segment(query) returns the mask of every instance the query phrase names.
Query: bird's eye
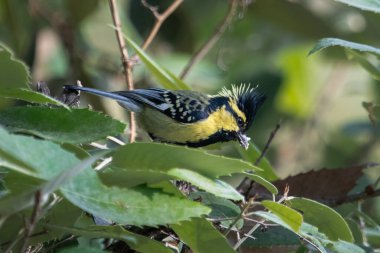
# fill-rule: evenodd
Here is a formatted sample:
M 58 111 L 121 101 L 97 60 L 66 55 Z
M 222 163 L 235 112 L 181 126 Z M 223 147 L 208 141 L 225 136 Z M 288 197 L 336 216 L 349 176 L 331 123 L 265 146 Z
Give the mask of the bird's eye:
M 244 124 L 244 120 L 243 122 L 242 118 L 239 117 L 237 121 L 238 125 L 242 126 Z

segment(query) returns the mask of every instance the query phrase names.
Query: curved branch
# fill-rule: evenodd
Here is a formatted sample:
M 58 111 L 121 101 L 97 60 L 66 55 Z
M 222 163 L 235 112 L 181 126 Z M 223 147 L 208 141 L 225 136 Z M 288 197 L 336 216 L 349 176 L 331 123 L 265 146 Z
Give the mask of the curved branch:
M 220 38 L 232 22 L 234 16 L 235 16 L 237 9 L 239 0 L 230 0 L 230 4 L 229 9 L 226 15 L 222 21 L 218 26 L 212 35 L 201 47 L 192 57 L 181 73 L 180 76 L 181 79 L 185 78 L 188 74 L 193 66 L 201 60 L 212 48 Z
M 152 12 L 156 19 L 156 21 L 151 31 L 148 36 L 143 43 L 141 47 L 145 51 L 149 46 L 157 34 L 160 28 L 163 23 L 180 5 L 183 1 L 184 0 L 176 0 L 161 14 L 158 12 L 156 7 L 150 5 L 145 1 L 147 0 L 141 0 L 141 3 Z

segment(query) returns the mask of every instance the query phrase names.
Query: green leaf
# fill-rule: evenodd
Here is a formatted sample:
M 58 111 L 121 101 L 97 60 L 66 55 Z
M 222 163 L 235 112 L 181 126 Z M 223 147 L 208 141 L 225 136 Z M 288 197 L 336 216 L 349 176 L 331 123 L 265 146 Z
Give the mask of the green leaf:
M 314 244 L 313 246 L 318 248 L 319 251 L 323 253 L 331 252 L 344 253 L 350 252 L 357 253 L 364 253 L 365 251 L 355 244 L 340 240 L 336 241 L 329 240 L 326 235 L 317 230 L 318 228 L 305 222 L 301 226 L 300 232 L 298 233 L 301 237 L 306 238 Z
M 273 194 L 278 194 L 278 189 L 273 184 L 261 177 L 257 175 L 248 173 L 245 173 L 246 176 L 252 180 L 266 188 L 267 190 Z
M 84 228 L 76 228 L 53 226 L 48 226 L 52 228 L 61 230 L 74 235 L 85 236 L 91 238 L 112 238 L 118 240 L 124 241 L 130 247 L 138 252 L 145 253 L 172 253 L 172 251 L 161 243 L 144 236 L 130 232 L 118 226 L 92 226 Z
M 380 13 L 380 1 L 378 0 L 334 0 L 360 9 L 367 11 L 371 11 L 376 13 Z
M 104 138 L 109 135 L 114 135 L 124 132 L 125 124 L 113 119 L 106 115 L 86 109 L 72 109 L 71 111 L 61 108 L 35 107 L 13 107 L 0 111 L 0 123 L 12 131 L 19 131 L 29 133 L 39 137 L 60 142 L 73 143 L 86 143 Z
M 272 213 L 265 211 L 256 211 L 255 214 L 256 215 L 261 217 L 267 220 L 282 226 L 282 227 L 286 228 L 291 231 L 297 233 L 289 226 L 287 222 L 286 222 L 278 216 L 273 213 Z
M 20 135 L 10 134 L 4 129 L 0 127 L 0 165 L 10 168 L 24 174 L 35 177 L 45 179 L 50 179 L 57 175 L 64 170 L 71 168 L 77 164 L 79 160 L 73 155 L 65 151 L 57 144 L 51 142 L 39 140 L 31 137 Z
M 94 170 L 84 170 L 72 180 L 61 187 L 61 191 L 65 198 L 75 205 L 86 211 L 102 218 L 124 224 L 128 224 L 140 226 L 147 225 L 152 226 L 177 222 L 209 213 L 210 209 L 200 204 L 181 197 L 166 193 L 159 189 L 153 189 L 145 187 L 140 187 L 132 189 L 122 189 L 115 187 L 108 187 L 102 184 Z M 23 163 L 27 165 L 31 170 L 26 169 L 17 171 L 46 180 L 50 180 L 66 169 L 71 168 L 80 162 L 74 155 L 64 150 L 57 144 L 42 140 L 38 140 L 31 137 L 9 134 L 0 128 L 0 149 L 7 155 L 17 158 L 16 161 L 20 161 L 16 167 Z M 10 168 L 12 160 L 7 160 Z M 0 156 L 0 161 L 3 161 L 3 156 Z
M 185 180 L 183 181 L 189 182 L 194 185 L 201 189 L 213 194 L 216 196 L 222 197 L 233 200 L 240 201 L 245 198 L 231 186 L 223 181 L 215 179 L 214 180 L 204 176 L 194 171 L 189 170 L 185 169 L 172 169 L 168 171 L 168 174 L 180 180 Z
M 303 221 L 303 218 L 301 214 L 294 210 L 289 207 L 279 203 L 272 201 L 271 201 L 266 200 L 261 202 L 264 207 L 270 211 L 279 218 L 287 225 L 286 227 L 291 229 L 292 231 L 297 232 L 299 231 Z
M 365 253 L 366 251 L 358 246 L 352 243 L 350 243 L 346 241 L 338 240 L 340 241 L 335 241 L 328 243 L 326 248 L 327 248 L 334 251 L 332 252 L 343 253 L 348 253 L 346 252 L 353 253 Z
M 227 199 L 219 197 L 207 192 L 201 192 L 197 191 L 199 192 L 194 192 L 190 193 L 190 198 L 199 201 L 212 209 L 212 210 L 208 217 L 213 219 L 220 220 L 222 226 L 228 227 L 234 222 L 234 218 L 238 217 L 240 215 L 241 211 L 239 207 L 231 201 Z M 238 229 L 242 228 L 244 222 L 241 218 L 235 225 Z
M 343 47 L 346 48 L 353 50 L 372 54 L 377 56 L 380 57 L 380 49 L 364 44 L 361 44 L 344 40 L 335 38 L 325 38 L 318 41 L 313 48 L 309 51 L 308 56 L 328 47 L 337 46 Z
M 70 169 L 65 170 L 58 175 L 47 182 L 42 184 L 39 186 L 34 188 L 34 187 L 18 195 L 7 198 L 2 198 L 0 201 L 0 214 L 3 216 L 7 216 L 14 213 L 22 210 L 31 206 L 35 203 L 35 199 L 39 197 L 42 206 L 47 199 L 49 194 L 53 193 L 56 190 L 63 185 L 68 182 L 85 169 L 89 169 L 92 163 L 96 161 L 104 152 L 102 153 L 84 160 L 77 165 Z M 40 196 L 36 196 L 37 193 Z
M 158 82 L 162 84 L 164 88 L 168 89 L 177 90 L 190 90 L 190 87 L 172 73 L 169 71 L 165 69 L 151 59 L 139 46 L 126 36 L 124 35 L 125 38 L 133 49 L 137 52 L 136 53 L 152 74 L 154 76 L 155 76 L 158 81 Z
M 78 246 L 76 247 L 71 247 L 63 249 L 58 251 L 58 253 L 98 253 L 111 252 L 109 251 L 104 251 L 100 249 L 90 247 Z
M 171 225 L 172 228 L 179 237 L 184 242 L 191 248 L 193 252 L 200 253 L 236 253 L 229 244 L 226 239 L 211 223 L 206 220 L 202 218 L 194 218 L 190 221 L 184 221 L 179 224 Z
M 380 69 L 372 64 L 369 60 L 360 53 L 357 52 L 353 50 L 347 49 L 346 50 L 349 58 L 354 60 L 358 62 L 375 80 L 380 80 Z
M 348 242 L 353 242 L 353 236 L 346 222 L 341 215 L 331 208 L 318 202 L 309 199 L 303 198 L 299 198 L 295 197 L 288 200 L 287 203 L 293 208 L 299 210 L 303 212 L 304 220 L 309 223 L 315 226 L 331 240 L 333 241 L 344 240 Z
M 119 148 L 113 155 L 113 159 L 112 166 L 128 170 L 152 170 L 164 172 L 174 168 L 180 168 L 192 170 L 201 174 L 207 177 L 214 178 L 225 175 L 229 175 L 233 173 L 240 173 L 246 170 L 250 170 L 255 171 L 260 169 L 250 164 L 240 160 L 209 154 L 202 150 L 180 146 L 158 143 L 132 143 Z
M 4 45 L 0 43 L 0 87 L 1 89 L 12 88 L 28 88 L 28 83 L 29 85 L 31 79 L 28 67 L 20 60 L 15 59 L 13 52 L 8 48 Z
M 38 92 L 22 88 L 0 88 L 0 97 L 15 99 L 21 100 L 33 103 L 48 104 L 58 105 L 67 108 L 65 109 L 69 109 L 69 107 L 63 103 L 53 98 Z
M 131 170 L 119 168 L 108 168 L 98 174 L 100 177 L 103 183 L 110 186 L 126 187 L 129 188 L 140 185 L 145 184 L 152 184 L 166 180 L 174 179 L 173 177 L 168 175 L 166 172 L 151 170 Z
M 243 149 L 239 144 L 235 144 L 235 146 L 240 155 L 241 155 L 242 159 L 253 164 L 254 164 L 261 154 L 261 152 L 258 148 L 254 142 L 250 141 L 250 142 L 249 146 L 247 150 Z M 278 176 L 276 175 L 272 166 L 266 157 L 263 157 L 258 165 L 258 167 L 262 169 L 264 171 L 258 171 L 257 174 L 266 179 L 270 181 L 278 180 Z
M 261 229 L 257 229 L 251 236 L 256 239 L 248 238 L 243 244 L 242 248 L 258 248 L 258 247 L 262 248 L 266 247 L 270 248 L 278 246 L 297 246 L 301 245 L 300 242 L 299 236 L 293 232 L 281 226 L 269 226 L 262 232 Z
M 319 232 L 317 227 L 311 225 L 305 222 L 303 222 L 299 233 L 297 234 L 303 238 L 306 238 L 311 241 L 318 250 L 323 253 L 327 253 L 327 250 L 325 249 L 326 243 L 330 242 L 324 234 Z
M 70 201 L 84 210 L 102 218 L 122 224 L 141 226 L 145 225 L 150 226 L 162 225 L 170 223 L 174 223 L 194 217 L 198 217 L 210 212 L 209 208 L 195 202 L 179 197 L 168 194 L 159 189 L 154 189 L 142 186 L 131 189 L 104 186 L 93 171 L 86 171 L 86 174 L 82 174 L 72 181 L 70 186 L 61 190 L 65 197 Z

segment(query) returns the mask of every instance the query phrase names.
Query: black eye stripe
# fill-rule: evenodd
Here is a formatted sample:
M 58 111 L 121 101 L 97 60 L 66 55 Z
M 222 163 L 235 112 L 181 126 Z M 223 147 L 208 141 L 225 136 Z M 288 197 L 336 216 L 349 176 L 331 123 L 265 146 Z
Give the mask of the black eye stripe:
M 233 110 L 229 104 L 227 104 L 226 109 L 232 114 L 239 126 L 243 127 L 245 124 L 244 120 Z

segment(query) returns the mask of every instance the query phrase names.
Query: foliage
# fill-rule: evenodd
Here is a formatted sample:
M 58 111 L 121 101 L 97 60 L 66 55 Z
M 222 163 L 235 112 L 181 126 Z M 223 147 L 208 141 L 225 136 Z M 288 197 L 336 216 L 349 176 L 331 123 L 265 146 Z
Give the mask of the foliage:
M 108 44 L 118 27 L 109 28 L 105 33 L 99 24 L 106 28 L 109 16 L 105 3 L 96 0 L 90 5 L 69 0 L 48 3 L 45 9 L 40 1 L 29 1 L 29 10 L 49 24 L 67 50 L 67 56 L 57 48 L 46 66 L 31 66 L 37 61 L 28 50 L 44 55 L 35 47 L 27 48 L 13 39 L 20 33 L 38 32 L 39 39 L 51 42 L 51 35 L 42 32 L 40 23 L 31 20 L 27 27 L 22 27 L 12 18 L 26 13 L 25 4 L 14 12 L 9 1 L 0 2 L 0 22 L 8 21 L 0 29 L 8 32 L 0 36 L 10 47 L 0 44 L 0 97 L 4 98 L 0 104 L 0 250 L 8 252 L 118 252 L 167 253 L 171 252 L 228 253 L 243 250 L 275 250 L 278 246 L 289 252 L 371 252 L 380 246 L 379 216 L 373 214 L 379 202 L 366 202 L 367 198 L 379 196 L 379 175 L 371 176 L 365 169 L 380 167 L 377 163 L 331 170 L 308 171 L 279 180 L 282 168 L 334 165 L 336 156 L 346 162 L 357 156 L 349 165 L 370 160 L 360 155 L 360 141 L 352 140 L 348 146 L 344 138 L 332 138 L 321 147 L 304 141 L 314 137 L 308 130 L 329 120 L 317 118 L 326 109 L 312 102 L 318 98 L 319 88 L 316 83 L 325 62 L 345 61 L 328 51 L 323 55 L 327 58 L 306 57 L 304 44 L 283 48 L 289 41 L 290 32 L 283 32 L 282 28 L 307 36 L 313 29 L 304 30 L 291 22 L 315 24 L 317 15 L 286 16 L 275 15 L 271 3 L 291 14 L 299 8 L 310 11 L 305 3 L 293 4 L 268 0 L 256 2 L 237 11 L 237 16 L 242 18 L 227 36 L 232 51 L 229 77 L 217 72 L 212 61 L 215 57 L 221 68 L 226 64 L 219 53 L 212 52 L 184 81 L 176 76 L 183 55 L 174 50 L 165 50 L 165 39 L 181 47 L 183 42 L 174 40 L 173 31 L 163 30 L 162 41 L 150 53 L 134 42 L 145 27 L 140 17 L 134 17 L 133 12 L 160 15 L 154 7 L 134 1 L 121 6 L 131 13 L 122 19 L 128 33 L 126 47 L 136 53 L 128 60 L 135 63 L 134 75 L 145 83 L 136 82 L 139 88 L 152 85 L 151 78 L 164 88 L 214 90 L 224 77 L 235 81 L 245 75 L 250 80 L 256 80 L 262 74 L 263 85 L 269 95 L 268 102 L 274 109 L 266 109 L 255 124 L 253 135 L 271 128 L 281 115 L 290 122 L 277 143 L 266 142 L 266 135 L 261 133 L 247 151 L 234 144 L 219 144 L 209 148 L 196 149 L 168 144 L 140 141 L 128 144 L 125 117 L 116 114 L 114 105 L 103 105 L 89 97 L 88 102 L 97 108 L 80 109 L 67 106 L 59 95 L 54 97 L 35 91 L 31 84 L 31 76 L 47 78 L 61 88 L 62 69 L 65 82 L 76 78 L 96 84 L 122 79 L 112 69 L 119 65 L 119 52 Z M 324 38 L 316 43 L 309 55 L 334 46 L 343 47 L 349 59 L 356 61 L 376 80 L 380 79 L 379 61 L 380 49 L 370 45 L 334 38 Z M 380 118 L 378 97 L 371 102 L 355 103 L 366 120 L 365 127 L 357 126 L 357 122 L 349 122 L 341 132 L 356 131 L 371 138 L 362 147 L 375 158 L 379 135 L 378 122 Z M 256 60 L 240 51 L 241 40 L 251 28 L 252 15 L 260 27 L 279 25 L 281 32 L 271 35 L 258 28 L 256 32 L 266 39 L 275 35 L 277 46 L 264 41 Z M 226 11 L 221 3 L 188 3 L 180 11 L 200 14 L 183 34 L 191 33 L 198 23 L 211 23 L 218 19 L 210 10 Z M 380 1 L 338 1 L 348 5 L 338 5 L 342 13 L 355 8 L 372 12 L 378 18 Z M 276 78 L 264 66 L 275 57 L 284 75 L 283 82 L 272 90 L 265 87 L 265 82 Z M 184 20 L 173 12 L 174 24 L 182 28 Z M 98 26 L 101 36 L 91 37 L 89 31 Z M 247 188 L 237 187 L 245 176 L 249 179 Z M 316 34 L 310 37 L 312 42 L 323 34 L 316 26 Z M 258 146 L 272 149 L 266 158 Z M 115 57 L 108 63 L 104 51 Z M 27 36 L 28 40 L 35 40 L 31 46 L 39 41 L 33 36 Z M 204 38 L 204 30 L 195 37 Z M 265 55 L 277 50 L 279 55 Z M 327 30 L 322 21 L 316 24 Z M 232 0 L 230 11 L 238 1 Z M 367 174 L 367 181 L 358 178 Z M 266 17 L 260 17 L 255 7 Z M 325 136 L 333 134 L 324 129 Z M 110 116 L 98 110 L 109 111 Z M 309 143 L 313 152 L 307 152 Z M 379 91 L 377 81 L 374 86 Z

